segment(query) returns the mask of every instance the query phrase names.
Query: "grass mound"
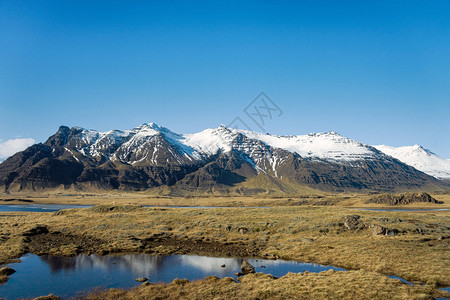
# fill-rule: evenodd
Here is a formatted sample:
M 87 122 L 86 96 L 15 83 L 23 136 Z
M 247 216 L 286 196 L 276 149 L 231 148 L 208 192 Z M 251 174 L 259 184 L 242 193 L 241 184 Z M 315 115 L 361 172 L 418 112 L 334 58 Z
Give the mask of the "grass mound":
M 130 212 L 137 211 L 142 209 L 142 206 L 136 205 L 105 205 L 101 204 L 103 205 L 96 205 L 86 210 L 96 213 L 104 213 L 115 212 L 113 213 L 120 212 Z
M 385 194 L 379 195 L 366 201 L 365 203 L 385 204 L 390 205 L 404 205 L 416 202 L 430 203 L 439 204 L 443 204 L 443 202 L 437 200 L 427 193 L 423 192 L 421 193 L 414 193 L 392 194 Z

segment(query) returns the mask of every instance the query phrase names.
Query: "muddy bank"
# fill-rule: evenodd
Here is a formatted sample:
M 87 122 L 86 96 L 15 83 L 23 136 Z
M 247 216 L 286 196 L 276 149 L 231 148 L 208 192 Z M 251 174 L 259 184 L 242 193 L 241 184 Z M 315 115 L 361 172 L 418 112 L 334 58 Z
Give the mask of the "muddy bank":
M 138 248 L 145 253 L 158 254 L 193 254 L 211 256 L 255 257 L 259 256 L 261 252 L 265 247 L 267 243 L 259 243 L 253 242 L 247 244 L 243 242 L 231 242 L 221 243 L 209 241 L 209 239 L 205 237 L 201 237 L 192 239 L 186 236 L 182 237 L 155 235 L 146 239 L 135 239 L 139 244 Z
M 5 199 L 0 199 L 0 203 L 3 202 L 18 202 L 29 203 L 33 203 L 34 201 L 29 199 L 13 198 L 9 198 Z
M 106 241 L 92 237 L 75 235 L 58 232 L 46 232 L 25 236 L 24 241 L 26 252 L 41 255 L 54 255 L 73 256 L 82 253 L 89 254 L 94 253 L 104 255 L 111 253 L 129 253 L 133 252 L 159 255 L 182 254 L 191 254 L 213 256 L 219 256 L 258 257 L 265 247 L 265 243 L 252 243 L 246 244 L 242 242 L 231 242 L 221 243 L 210 241 L 206 237 L 190 238 L 186 236 L 179 236 L 177 237 L 172 234 L 155 234 L 147 238 L 141 239 L 134 237 L 128 238 L 134 245 L 122 248 L 112 245 Z
M 53 232 L 51 233 L 43 233 L 27 236 L 25 236 L 23 241 L 26 252 L 41 255 L 51 254 L 54 255 L 73 256 L 82 253 L 101 253 L 101 247 L 104 243 L 104 241 L 91 237 L 85 236 L 80 236 L 68 234 L 64 234 L 59 232 Z

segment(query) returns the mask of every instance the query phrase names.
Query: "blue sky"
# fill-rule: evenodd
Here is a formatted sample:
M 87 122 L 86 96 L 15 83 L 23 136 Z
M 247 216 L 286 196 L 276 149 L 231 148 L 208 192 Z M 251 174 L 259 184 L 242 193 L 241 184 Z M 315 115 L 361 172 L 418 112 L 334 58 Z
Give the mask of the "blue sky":
M 46 1 L 0 1 L 0 140 L 25 137 L 43 141 L 61 125 L 78 126 L 101 130 L 132 128 L 144 122 L 154 122 L 178 132 L 189 133 L 228 123 L 237 116 L 246 117 L 242 110 L 263 90 L 284 111 L 283 115 L 268 122 L 264 130 L 274 134 L 302 134 L 332 130 L 365 143 L 397 146 L 419 144 L 446 158 L 450 157 L 450 1 L 161 1 Z M 258 130 L 249 120 L 245 120 L 253 129 Z

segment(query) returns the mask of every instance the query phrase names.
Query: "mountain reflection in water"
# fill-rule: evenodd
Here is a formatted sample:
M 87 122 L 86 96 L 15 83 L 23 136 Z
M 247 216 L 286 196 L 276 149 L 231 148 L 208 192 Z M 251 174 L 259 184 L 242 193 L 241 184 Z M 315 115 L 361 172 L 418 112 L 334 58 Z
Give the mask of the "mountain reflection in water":
M 155 256 L 143 254 L 129 254 L 113 256 L 85 255 L 82 254 L 75 257 L 51 256 L 44 256 L 38 257 L 49 266 L 51 272 L 55 273 L 63 271 L 72 271 L 87 269 L 100 269 L 104 271 L 123 270 L 127 270 L 137 275 L 157 273 L 163 269 L 167 270 L 179 266 L 187 266 L 207 272 L 215 272 L 216 276 L 227 273 L 224 268 L 220 267 L 223 264 L 238 271 L 243 260 L 236 258 L 221 258 L 201 256 L 178 255 L 168 256 Z
M 86 292 L 98 287 L 105 288 L 130 288 L 139 284 L 135 279 L 139 277 L 146 277 L 151 282 L 172 282 L 175 278 L 193 280 L 203 279 L 208 276 L 229 277 L 235 277 L 234 273 L 239 272 L 243 258 L 213 257 L 189 255 L 154 256 L 146 254 L 133 254 L 100 256 L 96 255 L 86 255 L 82 254 L 75 257 L 45 256 L 40 257 L 29 253 L 21 258 L 22 262 L 9 265 L 16 271 L 4 285 L 0 286 L 0 298 L 12 299 L 21 298 L 31 298 L 52 293 L 65 298 L 76 296 L 81 292 Z M 290 272 L 319 272 L 332 269 L 337 270 L 344 270 L 336 267 L 290 261 L 277 260 L 245 259 L 255 267 L 256 272 L 262 272 L 271 274 L 275 276 L 282 276 Z

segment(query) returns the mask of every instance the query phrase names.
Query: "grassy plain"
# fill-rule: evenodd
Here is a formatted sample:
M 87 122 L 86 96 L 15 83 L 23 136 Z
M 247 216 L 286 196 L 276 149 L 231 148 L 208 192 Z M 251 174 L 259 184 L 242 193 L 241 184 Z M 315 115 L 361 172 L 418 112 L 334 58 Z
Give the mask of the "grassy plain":
M 50 193 L 26 193 L 8 194 L 0 193 L 0 205 L 5 204 L 73 204 L 85 205 L 108 204 L 128 204 L 162 206 L 209 206 L 230 207 L 251 206 L 255 207 L 268 206 L 291 206 L 308 205 L 352 207 L 381 208 L 384 205 L 374 204 L 368 204 L 364 202 L 374 196 L 369 194 L 347 193 L 318 193 L 305 194 L 298 196 L 273 196 L 269 195 L 245 196 L 217 196 L 211 195 L 191 197 L 181 197 L 157 196 L 144 192 L 95 193 L 75 192 L 71 193 L 54 191 Z M 414 203 L 395 207 L 397 208 L 450 208 L 450 192 L 448 193 L 440 193 L 430 194 L 436 199 L 444 202 L 444 204 Z

